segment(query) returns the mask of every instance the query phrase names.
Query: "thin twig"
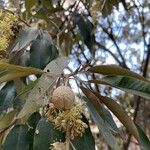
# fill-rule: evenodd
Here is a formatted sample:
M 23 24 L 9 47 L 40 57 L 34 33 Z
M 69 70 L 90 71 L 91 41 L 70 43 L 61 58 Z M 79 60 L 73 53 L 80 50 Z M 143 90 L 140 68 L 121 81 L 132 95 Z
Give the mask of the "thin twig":
M 66 150 L 69 150 L 70 148 L 70 143 L 71 133 L 71 129 L 70 125 L 67 126 L 66 135 Z

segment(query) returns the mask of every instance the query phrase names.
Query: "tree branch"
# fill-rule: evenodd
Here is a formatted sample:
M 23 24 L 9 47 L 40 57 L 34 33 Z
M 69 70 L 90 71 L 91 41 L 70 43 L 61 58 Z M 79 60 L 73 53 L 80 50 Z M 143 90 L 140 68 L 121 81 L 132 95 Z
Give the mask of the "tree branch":
M 101 25 L 100 26 L 102 29 L 108 36 L 114 44 L 122 60 L 122 64 L 121 62 L 122 65 L 121 66 L 127 69 L 129 68 L 127 66 L 124 58 L 118 45 L 115 39 L 111 28 L 111 32 L 107 32 L 109 31 Z

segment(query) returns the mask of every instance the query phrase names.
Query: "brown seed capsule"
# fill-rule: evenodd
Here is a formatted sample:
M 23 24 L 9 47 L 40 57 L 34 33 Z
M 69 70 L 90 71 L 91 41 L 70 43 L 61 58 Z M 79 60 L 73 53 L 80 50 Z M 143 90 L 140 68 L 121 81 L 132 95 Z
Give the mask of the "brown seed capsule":
M 60 110 L 64 110 L 71 109 L 74 105 L 75 98 L 75 94 L 73 92 L 70 87 L 66 86 L 60 86 L 54 90 L 52 98 L 52 102 L 55 106 L 56 108 Z

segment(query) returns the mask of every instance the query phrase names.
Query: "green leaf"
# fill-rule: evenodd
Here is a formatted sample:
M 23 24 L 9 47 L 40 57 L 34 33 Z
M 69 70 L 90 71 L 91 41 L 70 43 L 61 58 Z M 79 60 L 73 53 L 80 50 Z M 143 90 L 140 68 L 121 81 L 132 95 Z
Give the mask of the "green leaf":
M 139 142 L 139 135 L 136 127 L 134 123 L 124 110 L 122 108 L 120 105 L 110 98 L 105 96 L 100 95 L 100 94 L 93 91 L 93 92 L 99 99 L 99 101 L 103 102 L 108 108 L 109 109 L 115 114 L 113 115 L 117 115 L 116 116 L 127 129 Z
M 0 62 L 0 83 L 5 82 L 7 82 L 11 80 L 15 80 L 14 79 L 26 76 L 33 74 L 40 74 L 40 75 L 44 73 L 44 71 L 42 71 L 42 70 L 29 67 L 23 67 L 19 66 L 6 63 L 2 62 Z
M 140 141 L 140 143 L 144 150 L 150 150 L 150 141 L 142 129 L 136 124 L 137 129 L 138 129 Z
M 84 96 L 82 97 L 86 102 L 90 101 L 91 104 L 92 102 L 91 106 L 92 104 L 98 113 L 102 118 L 105 122 L 105 123 L 109 124 L 107 125 L 111 127 L 109 127 L 113 132 L 117 133 L 118 131 L 117 125 L 115 123 L 110 113 L 102 104 L 103 103 L 100 103 L 98 98 L 89 90 L 85 88 L 81 87 L 80 87 L 82 91 L 86 96 L 85 98 Z
M 12 110 L 14 111 L 11 111 L 3 115 L 0 119 L 0 131 L 1 131 L 10 125 L 14 119 L 15 116 L 17 111 L 16 110 Z
M 47 64 L 58 56 L 58 51 L 54 45 L 52 41 L 52 40 L 51 36 L 47 33 L 41 33 L 33 43 L 30 50 L 31 54 L 30 55 L 30 63 L 32 67 L 39 68 L 43 69 Z
M 83 134 L 82 137 L 75 137 L 75 138 L 72 142 L 72 143 L 76 150 L 95 150 L 95 141 L 90 129 L 88 122 L 88 121 L 83 115 L 83 117 L 82 121 L 86 123 L 88 126 L 88 127 Z
M 16 94 L 13 82 L 8 82 L 10 83 L 6 83 L 6 84 L 0 91 L 0 113 L 4 112 L 3 111 L 8 109 L 9 108 L 13 107 L 13 105 L 14 99 Z
M 104 107 L 103 106 L 104 116 L 103 120 L 107 122 L 107 123 L 110 127 L 110 128 L 114 133 L 118 133 L 119 131 L 119 130 L 111 114 L 109 110 Z
M 30 83 L 29 84 L 24 86 L 25 87 L 21 87 L 21 83 L 19 81 L 19 83 L 15 83 L 16 88 L 17 92 L 17 94 L 14 100 L 14 107 L 15 109 L 19 109 L 20 110 L 23 106 L 26 101 L 27 98 L 30 91 L 34 88 L 37 83 L 39 79 L 38 79 L 34 81 L 30 81 L 32 82 Z M 16 82 L 16 80 L 14 81 Z M 18 87 L 18 91 L 17 89 Z M 19 89 L 20 87 L 20 91 Z
M 27 125 L 18 125 L 16 126 L 11 130 L 6 138 L 4 145 L 3 150 L 11 150 L 9 149 L 18 150 L 29 150 L 29 142 L 28 129 Z
M 78 27 L 83 38 L 84 43 L 85 43 L 90 50 L 92 49 L 93 45 L 94 41 L 95 43 L 95 38 L 93 32 L 93 25 L 87 18 L 86 22 L 83 17 L 79 14 L 75 13 L 77 14 L 74 14 L 74 23 L 78 25 Z
M 21 66 L 29 66 L 30 64 L 30 52 L 28 51 L 24 51 L 24 53 L 20 56 L 19 63 L 17 63 Z
M 32 113 L 36 111 L 41 107 L 47 105 L 49 101 L 50 95 L 53 89 L 53 85 L 55 84 L 57 77 L 58 76 L 54 76 L 42 75 L 38 82 L 29 94 L 25 104 L 23 108 L 19 114 L 18 115 L 18 119 L 24 118 L 25 121 Z M 49 63 L 45 69 L 45 71 L 49 71 L 56 74 L 61 74 L 63 70 L 68 64 L 69 63 L 67 58 L 65 57 L 60 57 L 56 59 Z
M 17 37 L 17 38 L 10 50 L 11 53 L 18 52 L 23 49 L 27 47 L 32 41 L 36 39 L 39 33 L 39 30 L 38 29 L 34 27 L 29 27 L 31 28 L 27 28 L 25 29 L 20 31 L 18 36 Z
M 32 114 L 28 120 L 27 123 L 29 127 L 28 131 L 29 137 L 30 141 L 29 139 L 30 145 L 29 146 L 31 150 L 33 150 L 33 145 L 34 135 L 36 128 L 36 127 L 38 123 L 41 118 L 41 115 L 37 112 L 36 112 Z
M 87 97 L 88 99 L 86 101 L 87 106 L 95 122 L 98 126 L 99 130 L 101 134 L 104 138 L 109 146 L 114 150 L 118 150 L 119 148 L 115 138 L 111 132 L 110 128 L 107 122 L 104 121 L 100 114 L 95 110 L 98 110 L 94 108 L 96 107 L 92 104 L 91 99 L 93 99 L 97 100 L 97 97 L 89 90 L 85 88 L 81 87 L 81 88 L 83 92 Z M 99 106 L 98 104 L 97 108 Z
M 134 72 L 131 71 L 123 68 L 116 65 L 102 65 L 98 66 L 95 66 L 88 69 L 88 71 L 92 72 L 93 73 L 97 73 L 105 75 L 109 75 L 114 76 L 114 75 L 125 76 L 132 77 L 146 81 L 148 81 L 147 79 Z
M 137 79 L 129 77 L 119 76 L 108 76 L 104 77 L 97 82 L 95 83 L 106 84 L 116 88 L 120 89 L 126 92 L 140 96 L 150 100 L 150 82 Z
M 65 139 L 65 135 L 61 132 L 55 129 L 53 125 L 51 124 L 53 123 L 47 122 L 49 121 L 45 118 L 42 118 L 37 125 L 36 130 L 34 135 L 34 139 L 33 150 L 49 150 L 50 145 L 54 143 L 56 141 L 61 141 L 59 140 L 64 141 Z

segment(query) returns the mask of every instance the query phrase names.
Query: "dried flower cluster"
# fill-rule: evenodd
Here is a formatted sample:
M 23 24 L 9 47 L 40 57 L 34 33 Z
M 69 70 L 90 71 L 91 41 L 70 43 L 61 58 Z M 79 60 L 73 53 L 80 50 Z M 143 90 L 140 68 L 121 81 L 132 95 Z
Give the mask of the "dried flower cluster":
M 54 91 L 54 95 L 53 95 L 56 99 L 54 100 L 52 96 L 52 100 L 55 103 L 50 103 L 48 109 L 47 107 L 46 115 L 49 121 L 53 123 L 54 127 L 58 129 L 63 132 L 66 132 L 66 136 L 69 127 L 69 136 L 70 140 L 73 140 L 75 136 L 76 137 L 81 137 L 85 131 L 86 128 L 88 128 L 87 124 L 82 121 L 82 111 L 83 113 L 85 104 L 82 102 L 75 103 L 73 99 L 72 103 L 70 103 L 69 98 L 71 98 L 70 101 L 73 97 L 74 99 L 74 96 L 70 90 L 68 86 L 67 89 L 68 92 L 69 90 L 69 93 L 66 93 L 66 90 L 63 90 L 67 87 L 63 87 L 55 89 L 59 91 L 56 91 Z M 56 142 L 52 144 L 52 150 L 59 150 L 59 147 L 64 147 L 65 150 L 66 143 L 58 142 Z M 65 103 L 69 103 L 69 108 L 68 106 L 67 108 L 68 104 Z M 59 104 L 59 100 L 60 100 L 60 104 Z M 62 90 L 60 91 L 58 90 Z M 64 92 L 64 96 L 63 94 Z M 59 106 L 58 108 L 58 104 Z M 62 106 L 64 107 L 61 107 Z
M 14 14 L 7 12 L 3 12 L 5 11 L 0 10 L 0 58 L 4 60 L 5 60 L 5 59 L 7 56 L 6 48 L 8 47 L 10 41 L 12 36 L 13 36 L 13 31 L 11 29 L 13 25 L 16 20 L 17 16 Z
M 56 128 L 62 131 L 66 131 L 68 125 L 70 126 L 71 130 L 71 139 L 75 139 L 73 138 L 77 136 L 82 136 L 82 135 L 87 127 L 88 127 L 86 123 L 85 123 L 80 119 L 82 119 L 82 115 L 81 115 L 84 109 L 84 103 L 82 102 L 78 103 L 72 108 L 72 109 L 64 111 L 59 111 L 57 114 L 57 111 L 53 104 L 50 104 L 50 106 L 46 114 L 47 117 L 49 121 L 53 123 Z
M 62 142 L 56 142 L 52 144 L 51 143 L 50 149 L 53 150 L 66 150 L 66 144 Z

